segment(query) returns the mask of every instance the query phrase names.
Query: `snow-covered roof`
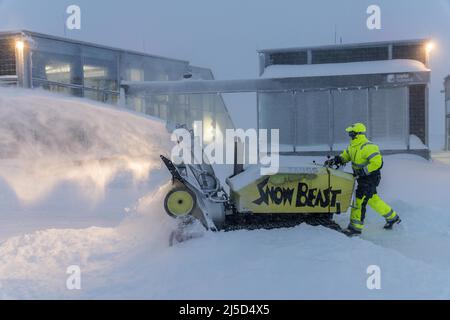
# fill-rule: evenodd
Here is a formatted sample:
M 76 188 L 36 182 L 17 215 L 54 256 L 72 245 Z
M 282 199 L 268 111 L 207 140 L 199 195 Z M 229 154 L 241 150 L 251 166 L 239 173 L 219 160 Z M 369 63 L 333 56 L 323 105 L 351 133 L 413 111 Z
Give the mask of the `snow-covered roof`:
M 20 35 L 32 37 L 36 37 L 76 44 L 103 49 L 132 54 L 147 57 L 175 62 L 185 64 L 189 64 L 189 61 L 183 60 L 157 55 L 136 51 L 113 47 L 106 45 L 99 44 L 91 42 L 84 41 L 72 39 L 65 37 L 58 36 L 41 33 L 22 29 L 23 30 L 0 31 L 0 37 L 18 36 Z
M 336 76 L 353 75 L 376 74 L 410 73 L 413 72 L 429 72 L 430 70 L 421 62 L 414 60 L 395 59 L 395 60 L 344 63 L 324 64 L 292 65 L 272 65 L 267 67 L 261 77 L 264 78 L 286 78 L 309 77 Z

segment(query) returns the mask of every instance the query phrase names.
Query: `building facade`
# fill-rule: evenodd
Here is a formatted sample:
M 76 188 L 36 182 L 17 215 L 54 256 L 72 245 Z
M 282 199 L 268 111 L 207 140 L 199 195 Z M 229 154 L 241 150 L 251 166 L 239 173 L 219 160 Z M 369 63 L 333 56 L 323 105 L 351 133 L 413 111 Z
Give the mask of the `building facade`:
M 0 32 L 0 85 L 16 85 L 27 88 L 41 88 L 51 91 L 87 98 L 114 105 L 120 105 L 141 113 L 167 120 L 173 125 L 185 125 L 191 128 L 194 121 L 202 120 L 213 127 L 232 128 L 233 125 L 221 96 L 213 95 L 167 95 L 145 96 L 120 95 L 121 83 L 125 81 L 156 81 L 160 82 L 182 80 L 187 73 L 194 79 L 214 80 L 212 72 L 206 68 L 191 66 L 188 61 L 174 59 L 114 48 L 26 31 Z
M 428 67 L 428 57 L 431 47 L 426 39 L 412 41 L 401 41 L 303 48 L 275 49 L 259 51 L 260 67 L 260 76 L 265 79 L 277 80 L 281 83 L 290 83 L 290 88 L 285 84 L 281 90 L 271 90 L 267 92 L 258 92 L 258 115 L 259 128 L 280 128 L 282 152 L 287 154 L 337 152 L 343 149 L 349 141 L 344 129 L 355 121 L 367 124 L 369 138 L 380 146 L 385 153 L 414 153 L 428 157 L 428 86 L 430 79 L 430 71 Z
M 192 129 L 194 121 L 203 120 L 203 134 L 206 141 L 212 140 L 216 131 L 234 127 L 221 95 L 225 93 L 255 92 L 257 96 L 257 117 L 258 129 L 278 129 L 280 133 L 280 150 L 282 154 L 317 155 L 336 153 L 342 150 L 349 141 L 344 129 L 354 122 L 364 122 L 368 128 L 368 137 L 380 146 L 384 153 L 411 153 L 429 157 L 428 138 L 428 89 L 431 71 L 428 67 L 430 44 L 427 40 L 398 41 L 317 47 L 259 50 L 260 77 L 255 79 L 215 81 L 210 69 L 192 66 L 186 61 L 166 58 L 49 36 L 26 31 L 12 33 L 0 33 L 0 83 L 25 87 L 37 87 L 123 106 L 133 110 L 163 119 L 174 125 L 183 124 Z M 450 111 L 446 122 L 450 128 Z M 186 74 L 192 75 L 191 79 L 185 79 Z
M 445 146 L 447 151 L 449 151 L 450 149 L 450 75 L 445 78 L 444 85 L 445 96 L 446 124 L 446 133 L 445 135 L 446 139 Z

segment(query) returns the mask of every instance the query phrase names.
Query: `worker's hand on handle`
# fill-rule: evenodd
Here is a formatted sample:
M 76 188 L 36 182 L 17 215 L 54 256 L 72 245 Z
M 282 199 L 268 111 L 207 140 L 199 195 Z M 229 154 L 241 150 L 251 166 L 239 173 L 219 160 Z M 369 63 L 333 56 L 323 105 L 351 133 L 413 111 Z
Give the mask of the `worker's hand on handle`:
M 331 167 L 336 166 L 336 168 L 338 168 L 344 164 L 341 157 L 340 156 L 336 156 L 332 159 L 328 159 L 330 160 L 325 161 L 324 166 L 331 168 Z
M 361 168 L 359 169 L 355 169 L 354 171 L 354 175 L 357 177 L 363 177 L 369 175 L 366 169 L 365 168 Z

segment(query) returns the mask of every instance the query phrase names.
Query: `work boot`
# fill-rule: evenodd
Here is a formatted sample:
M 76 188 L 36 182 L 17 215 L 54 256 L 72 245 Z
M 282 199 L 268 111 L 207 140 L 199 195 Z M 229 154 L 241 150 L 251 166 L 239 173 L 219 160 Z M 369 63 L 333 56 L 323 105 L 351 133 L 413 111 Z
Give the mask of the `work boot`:
M 384 229 L 388 230 L 392 230 L 394 225 L 396 224 L 400 224 L 402 221 L 398 215 L 392 220 L 391 221 L 387 221 L 384 227 Z
M 353 237 L 361 235 L 362 233 L 361 231 L 357 230 L 351 226 L 350 225 L 347 229 L 343 230 L 343 233 L 349 237 Z

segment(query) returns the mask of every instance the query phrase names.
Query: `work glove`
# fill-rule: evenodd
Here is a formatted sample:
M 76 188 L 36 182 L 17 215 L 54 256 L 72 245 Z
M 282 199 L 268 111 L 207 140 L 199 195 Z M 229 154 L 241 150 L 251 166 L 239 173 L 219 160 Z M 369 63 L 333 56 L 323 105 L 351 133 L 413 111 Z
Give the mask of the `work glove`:
M 335 166 L 333 165 L 339 166 L 343 164 L 343 161 L 341 157 L 339 156 L 335 156 L 334 158 L 329 160 L 325 161 L 325 166 L 330 167 Z
M 333 164 L 334 159 L 328 159 L 330 160 L 326 160 L 324 163 L 325 168 L 326 167 L 330 167 L 334 165 Z
M 333 160 L 334 162 L 334 164 L 339 165 L 343 165 L 344 163 L 343 159 L 339 156 L 335 156 Z
M 356 169 L 354 172 L 356 176 L 363 177 L 369 175 L 368 170 L 367 172 L 367 168 L 359 168 L 361 169 Z

